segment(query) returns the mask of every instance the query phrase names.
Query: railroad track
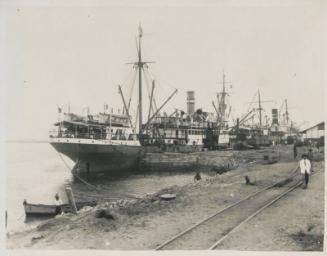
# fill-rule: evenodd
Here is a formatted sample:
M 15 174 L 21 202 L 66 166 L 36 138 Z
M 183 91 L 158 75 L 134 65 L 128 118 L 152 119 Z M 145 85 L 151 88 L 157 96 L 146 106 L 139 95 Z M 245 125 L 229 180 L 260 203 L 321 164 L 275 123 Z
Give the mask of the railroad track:
M 301 185 L 302 181 L 297 173 L 293 172 L 291 175 L 244 198 L 224 208 L 205 218 L 157 246 L 154 250 L 214 250 L 220 244 L 230 235 L 235 232 L 244 224 L 256 216 L 265 209 L 273 204 Z

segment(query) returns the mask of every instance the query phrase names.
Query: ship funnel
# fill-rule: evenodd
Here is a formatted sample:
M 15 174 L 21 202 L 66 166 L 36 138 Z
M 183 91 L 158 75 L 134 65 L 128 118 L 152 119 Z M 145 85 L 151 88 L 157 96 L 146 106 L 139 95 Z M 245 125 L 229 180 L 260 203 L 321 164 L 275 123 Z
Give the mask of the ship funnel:
M 274 124 L 278 125 L 278 109 L 272 109 L 272 124 Z
M 187 91 L 187 113 L 188 115 L 192 115 L 195 111 L 195 92 L 193 91 Z

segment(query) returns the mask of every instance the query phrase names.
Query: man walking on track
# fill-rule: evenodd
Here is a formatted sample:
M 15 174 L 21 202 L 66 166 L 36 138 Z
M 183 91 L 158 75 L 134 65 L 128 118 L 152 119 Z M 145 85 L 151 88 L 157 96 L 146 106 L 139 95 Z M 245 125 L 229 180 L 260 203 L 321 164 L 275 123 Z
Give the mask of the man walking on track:
M 308 185 L 310 172 L 311 168 L 311 164 L 309 160 L 308 159 L 306 154 L 304 154 L 303 153 L 302 158 L 299 163 L 301 175 L 303 176 L 303 189 L 306 189 Z

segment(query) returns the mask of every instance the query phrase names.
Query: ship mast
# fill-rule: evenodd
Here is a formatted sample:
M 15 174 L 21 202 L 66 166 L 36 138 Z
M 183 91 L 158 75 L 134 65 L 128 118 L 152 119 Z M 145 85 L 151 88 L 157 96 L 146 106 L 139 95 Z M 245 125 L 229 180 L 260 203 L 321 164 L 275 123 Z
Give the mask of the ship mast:
M 141 41 L 143 33 L 142 32 L 142 28 L 140 24 L 139 26 L 139 32 L 138 39 L 139 37 L 138 44 L 138 60 L 137 65 L 139 73 L 139 112 L 139 133 L 141 136 L 142 132 L 142 73 L 143 65 L 146 63 L 142 62 L 141 47 Z
M 258 88 L 258 101 L 256 102 L 247 102 L 251 104 L 254 103 L 258 103 L 258 109 L 255 110 L 259 111 L 259 127 L 260 129 L 264 128 L 262 126 L 262 110 L 265 110 L 262 107 L 262 103 L 274 102 L 272 101 L 262 101 L 261 98 L 260 91 Z M 252 127 L 254 125 L 253 123 Z
M 285 103 L 286 113 L 285 111 L 286 119 L 286 125 L 290 124 L 289 123 L 289 114 L 288 110 L 287 99 L 285 99 Z
M 143 113 L 142 108 L 142 72 L 147 63 L 155 63 L 152 61 L 143 61 L 142 58 L 142 53 L 141 51 L 142 47 L 142 43 L 143 31 L 141 25 L 139 25 L 137 48 L 138 59 L 137 62 L 127 64 L 134 64 L 134 68 L 135 66 L 138 70 L 138 74 L 139 80 L 138 82 L 139 86 L 139 94 L 138 107 L 138 111 L 139 131 L 139 135 L 143 134 L 142 133 L 143 128 L 142 127 L 143 120 L 142 119 L 143 115 L 141 114 Z
M 260 94 L 260 90 L 258 90 L 258 98 L 259 110 L 258 108 L 259 112 L 259 120 L 260 128 L 262 128 L 262 114 L 261 110 L 262 112 L 261 101 Z
M 140 136 L 143 132 L 142 107 L 142 71 L 144 71 L 144 67 L 147 67 L 148 62 L 149 63 L 155 63 L 152 61 L 143 61 L 142 58 L 142 51 L 141 53 L 142 45 L 142 41 L 143 33 L 141 25 L 139 25 L 137 48 L 138 59 L 136 62 L 128 63 L 126 64 L 133 64 L 135 69 L 136 67 L 138 70 L 138 75 L 139 79 L 138 83 L 139 87 L 139 92 L 138 109 L 137 113 L 138 117 L 136 120 L 138 119 L 139 125 L 139 134 Z M 153 80 L 152 90 L 150 98 L 150 106 L 148 120 L 146 124 L 146 128 L 148 126 L 150 122 L 159 112 L 167 103 L 177 92 L 177 89 L 176 89 L 161 106 L 159 109 L 157 109 L 155 113 L 150 118 L 150 113 L 152 106 L 152 100 L 155 106 L 155 103 L 153 94 L 154 86 L 154 82 Z
M 224 123 L 225 113 L 226 107 L 225 103 L 225 99 L 227 92 L 226 94 L 225 83 L 225 74 L 223 70 L 223 90 L 221 96 L 222 103 L 221 112 L 221 121 L 223 125 Z
M 226 91 L 226 87 L 225 74 L 223 70 L 223 80 L 222 82 L 223 88 L 222 92 L 217 94 L 218 102 L 218 121 L 221 126 L 225 126 L 224 125 L 226 121 L 225 119 L 226 115 L 226 97 L 228 94 Z M 231 82 L 226 82 L 229 83 Z

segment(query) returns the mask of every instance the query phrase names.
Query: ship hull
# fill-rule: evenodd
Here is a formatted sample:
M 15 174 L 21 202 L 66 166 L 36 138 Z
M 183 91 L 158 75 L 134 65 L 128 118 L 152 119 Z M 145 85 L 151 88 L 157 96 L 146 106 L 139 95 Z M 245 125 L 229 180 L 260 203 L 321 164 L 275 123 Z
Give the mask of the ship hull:
M 79 143 L 74 143 L 59 141 L 50 143 L 59 153 L 63 154 L 75 162 L 75 165 L 72 171 L 79 174 L 85 174 L 86 176 L 101 173 L 119 173 L 137 170 L 141 152 L 141 146 L 135 145 L 123 145 L 101 144 Z

